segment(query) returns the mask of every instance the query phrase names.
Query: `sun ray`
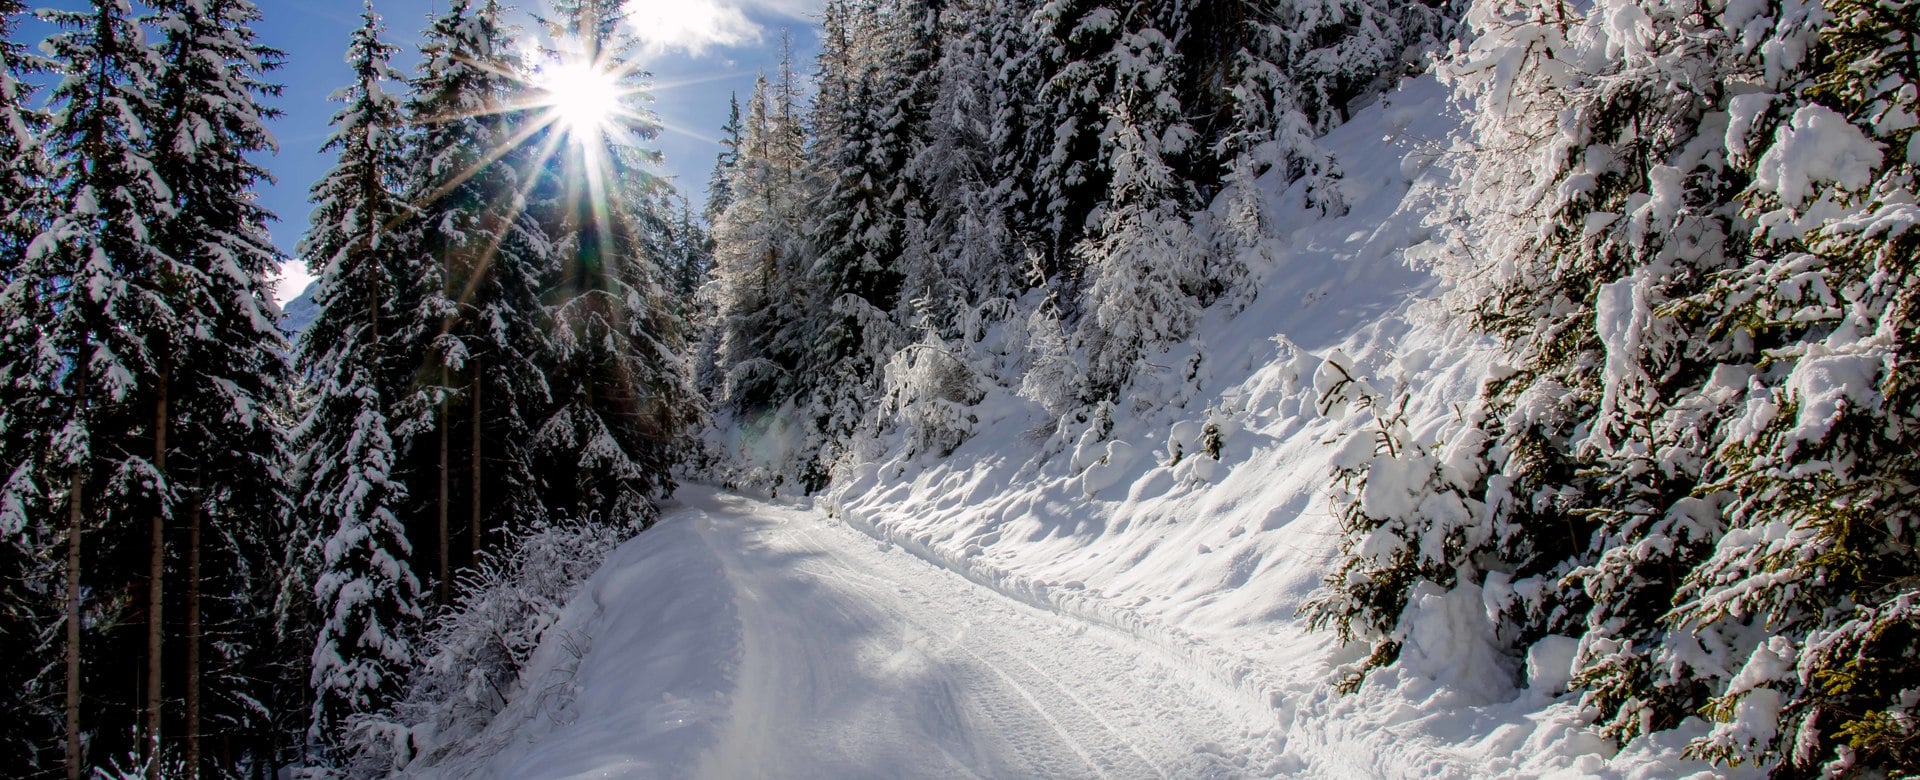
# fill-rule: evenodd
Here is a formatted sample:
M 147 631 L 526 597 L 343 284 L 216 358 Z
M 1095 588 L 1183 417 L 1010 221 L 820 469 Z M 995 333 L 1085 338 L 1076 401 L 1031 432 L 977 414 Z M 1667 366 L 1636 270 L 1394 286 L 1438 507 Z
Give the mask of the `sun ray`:
M 652 138 L 663 130 L 711 140 L 690 130 L 664 124 L 641 104 L 652 100 L 650 86 L 643 86 L 645 68 L 638 61 L 610 62 L 595 57 L 562 55 L 533 74 L 506 71 L 496 63 L 472 60 L 469 64 L 513 80 L 518 86 L 511 99 L 492 101 L 480 108 L 418 119 L 423 125 L 513 115 L 526 117 L 510 136 L 482 151 L 470 165 L 413 200 L 416 209 L 425 209 L 514 154 L 525 167 L 513 192 L 501 194 L 488 211 L 494 223 L 458 291 L 449 291 L 457 311 L 471 306 L 497 262 L 514 224 L 528 212 L 534 194 L 556 158 L 570 148 L 562 168 L 567 199 L 578 205 L 572 216 L 601 241 L 618 241 L 619 225 L 629 218 L 619 166 L 641 165 L 637 175 L 653 177 L 645 162 L 636 162 L 613 150 L 635 137 Z M 593 306 L 586 300 L 604 295 L 617 297 L 630 285 L 617 271 L 604 280 L 612 289 L 583 289 L 579 305 Z M 671 87 L 687 86 L 727 77 L 723 75 L 677 81 Z M 600 257 L 601 263 L 618 263 L 617 257 Z M 443 324 L 443 335 L 450 333 L 453 319 Z M 403 215 L 385 229 L 398 229 Z M 618 321 L 617 304 L 607 314 Z M 649 163 L 657 157 L 639 152 Z
M 709 135 L 704 132 L 685 127 L 671 122 L 662 121 L 657 124 L 661 130 L 674 133 L 678 135 L 695 139 L 711 145 L 720 145 L 720 140 L 716 137 Z
M 562 144 L 558 134 L 547 138 L 532 160 L 521 187 L 510 195 L 511 209 L 504 218 L 477 260 L 467 282 L 455 300 L 459 305 L 466 306 L 477 292 L 478 286 L 486 277 L 513 223 L 525 212 L 529 196 L 540 179 L 531 173 L 545 167 Z M 517 147 L 543 128 L 534 125 L 503 146 L 510 150 Z
M 419 198 L 412 204 L 417 208 L 425 208 L 467 182 L 490 166 L 516 149 L 528 139 L 551 126 L 550 120 L 531 124 L 519 131 L 505 142 L 485 151 L 479 160 L 426 195 Z
M 652 88 L 653 92 L 659 92 L 740 78 L 743 75 L 752 75 L 748 71 L 734 71 L 695 76 L 690 76 L 668 81 L 661 81 L 653 83 Z

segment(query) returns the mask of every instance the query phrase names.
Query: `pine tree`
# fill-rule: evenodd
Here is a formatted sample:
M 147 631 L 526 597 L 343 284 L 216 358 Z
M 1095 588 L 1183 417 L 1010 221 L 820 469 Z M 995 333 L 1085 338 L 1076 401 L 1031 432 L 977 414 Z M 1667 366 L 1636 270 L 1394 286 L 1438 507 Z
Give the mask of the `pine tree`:
M 948 30 L 937 65 L 936 92 L 928 115 L 924 141 L 917 145 L 907 171 L 913 190 L 923 194 L 907 207 L 901 260 L 902 292 L 895 316 L 901 323 L 923 318 L 945 338 L 965 338 L 960 325 L 970 311 L 994 310 L 1010 317 L 1011 303 L 1025 287 L 1022 250 L 1008 218 L 1011 203 L 995 166 L 993 105 L 1000 75 L 992 47 L 1012 22 L 1012 10 L 1004 3 L 950 5 L 951 18 L 943 26 Z
M 138 591 L 123 573 L 147 568 L 116 557 L 149 548 L 129 531 L 169 512 L 176 499 L 155 447 L 157 385 L 164 359 L 180 332 L 165 286 L 193 276 L 193 269 L 165 254 L 153 240 L 173 210 L 167 186 L 158 177 L 144 120 L 155 115 L 152 103 L 160 65 L 124 1 L 100 0 L 86 10 L 43 13 L 63 30 L 45 44 L 61 79 L 52 91 L 53 114 L 44 145 L 52 165 L 49 213 L 55 215 L 31 248 L 8 290 L 7 311 L 37 316 L 11 319 L 4 342 L 20 352 L 15 385 L 34 387 L 33 420 L 45 429 L 8 432 L 46 446 L 41 488 L 64 536 L 65 669 L 66 768 L 72 778 L 103 757 L 130 754 L 138 743 L 128 742 L 140 703 L 121 698 L 131 685 L 82 695 L 83 686 L 103 672 L 87 662 L 82 641 L 102 638 L 81 625 L 82 610 Z M 149 753 L 156 734 L 141 734 Z
M 25 4 L 19 0 L 2 0 L 0 6 L 0 76 L 0 184 L 5 190 L 0 196 L 0 270 L 0 279 L 9 279 L 24 261 L 29 242 L 38 234 L 46 219 L 45 206 L 33 196 L 45 189 L 45 158 L 38 146 L 48 118 L 45 113 L 33 107 L 36 89 L 26 78 L 45 71 L 48 64 L 23 44 L 14 40 L 19 21 L 26 12 Z
M 906 247 L 908 215 L 926 202 L 908 166 L 925 142 L 935 91 L 935 63 L 941 47 L 940 4 L 906 0 L 841 8 L 845 32 L 821 54 L 822 92 L 815 105 L 814 160 L 823 189 L 824 217 L 813 225 L 810 245 L 817 256 L 809 270 L 809 287 L 817 297 L 809 307 L 807 371 L 799 378 L 808 401 L 813 454 L 804 480 L 809 491 L 824 486 L 828 467 L 869 414 L 872 399 L 879 397 L 883 365 L 906 340 L 897 319 L 904 275 L 899 261 Z
M 1724 673 L 1711 675 L 1713 732 L 1690 747 L 1694 754 L 1729 762 L 1780 763 L 1776 774 L 1810 776 L 1900 774 L 1920 767 L 1915 718 L 1920 716 L 1920 675 L 1915 674 L 1916 526 L 1917 422 L 1914 233 L 1917 162 L 1911 123 L 1920 76 L 1911 52 L 1920 23 L 1911 9 L 1872 0 L 1852 0 L 1825 6 L 1830 15 L 1786 16 L 1770 30 L 1776 44 L 1810 46 L 1821 55 L 1810 62 L 1762 58 L 1768 91 L 1732 98 L 1726 149 L 1733 165 L 1752 174 L 1740 215 L 1754 233 L 1751 256 L 1714 276 L 1708 288 L 1679 306 L 1695 329 L 1734 341 L 1747 391 L 1714 439 L 1727 532 L 1687 578 L 1668 621 L 1679 631 L 1725 640 Z M 1839 164 L 1812 166 L 1794 160 L 1812 148 Z
M 1043 287 L 1058 276 L 1045 228 L 1044 185 L 1037 175 L 1055 128 L 1042 104 L 1036 99 L 1048 79 L 1046 54 L 1051 50 L 1040 36 L 1030 35 L 1031 20 L 1039 5 L 1031 2 L 1010 2 L 996 5 L 982 20 L 984 66 L 990 75 L 986 91 L 987 142 L 994 196 L 1010 234 L 1020 243 L 1016 250 L 1022 255 L 1021 282 L 1025 288 Z
M 714 226 L 717 341 L 711 374 L 717 382 L 708 389 L 716 408 L 751 422 L 774 410 L 791 395 L 801 348 L 792 328 L 799 319 L 797 303 L 805 298 L 799 252 L 802 240 L 798 207 L 804 177 L 797 109 L 788 103 L 795 89 L 771 84 L 762 76 L 749 103 L 744 140 L 735 172 L 732 203 Z
M 1380 561 L 1343 575 L 1343 583 L 1390 582 L 1406 585 L 1362 594 L 1329 580 L 1348 600 L 1336 609 L 1343 632 L 1361 615 L 1385 641 L 1370 663 L 1392 661 L 1394 626 L 1408 592 L 1429 579 L 1443 589 L 1499 582 L 1499 591 L 1524 594 L 1503 604 L 1502 639 L 1520 646 L 1553 632 L 1583 636 L 1575 680 L 1612 736 L 1670 727 L 1706 702 L 1691 663 L 1657 656 L 1667 629 L 1662 623 L 1686 571 L 1720 531 L 1715 496 L 1699 489 L 1712 479 L 1707 442 L 1689 431 L 1711 427 L 1724 410 L 1702 407 L 1666 414 L 1685 389 L 1705 382 L 1727 344 L 1695 339 L 1678 320 L 1657 313 L 1694 292 L 1738 250 L 1728 208 L 1740 178 L 1702 150 L 1714 137 L 1712 108 L 1725 99 L 1728 49 L 1688 43 L 1714 26 L 1680 6 L 1645 2 L 1636 45 L 1620 48 L 1597 14 L 1575 19 L 1551 3 L 1528 8 L 1523 16 L 1480 19 L 1472 50 L 1452 66 L 1461 92 L 1483 102 L 1473 128 L 1481 151 L 1462 161 L 1471 194 L 1461 197 L 1477 256 L 1450 271 L 1460 283 L 1459 304 L 1477 324 L 1507 341 L 1517 368 L 1489 384 L 1464 441 L 1479 442 L 1442 478 L 1426 480 L 1435 495 L 1461 495 L 1475 523 L 1462 527 L 1461 512 L 1423 513 L 1393 526 L 1409 549 L 1445 551 L 1424 576 L 1407 576 L 1403 562 Z M 1371 465 L 1366 481 L 1393 479 L 1427 451 L 1410 446 L 1407 456 Z M 1619 58 L 1592 72 L 1565 72 L 1555 63 L 1604 51 Z M 1476 63 L 1514 56 L 1518 67 L 1489 72 Z M 1562 128 L 1577 128 L 1577 145 L 1554 140 Z M 1671 88 L 1676 74 L 1686 74 L 1687 89 Z
M 634 58 L 638 44 L 620 24 L 613 4 L 598 2 L 562 3 L 551 28 L 561 47 L 552 66 L 580 68 L 612 81 L 620 102 L 605 127 L 554 127 L 562 133 L 552 167 L 560 215 L 557 231 L 566 255 L 547 308 L 555 353 L 551 375 L 559 403 L 535 433 L 547 508 L 567 516 L 600 518 L 611 523 L 651 523 L 657 503 L 675 486 L 670 472 L 681 458 L 696 398 L 687 369 L 684 313 L 669 297 L 671 256 L 677 251 L 666 186 L 647 171 L 659 154 L 639 146 L 658 134 L 658 122 L 647 109 L 646 79 Z
M 526 143 L 531 100 L 517 57 L 509 48 L 499 3 L 457 0 L 425 30 L 421 74 L 412 81 L 411 122 L 421 128 L 413 135 L 401 191 L 423 214 L 412 230 L 403 289 L 413 290 L 398 316 L 396 357 L 412 358 L 419 371 L 409 393 L 392 401 L 409 473 L 433 476 L 408 483 L 415 501 L 429 501 L 427 529 L 410 526 L 410 538 L 435 538 L 436 590 L 442 604 L 451 597 L 456 508 L 463 517 L 464 561 L 470 561 L 497 529 L 542 517 L 530 444 L 551 390 L 543 370 L 550 347 L 540 327 L 540 284 L 554 273 L 554 246 L 527 201 L 537 185 L 535 150 Z
M 302 372 L 313 384 L 313 407 L 299 429 L 298 447 L 304 461 L 300 516 L 316 553 L 317 579 L 310 592 L 318 608 L 312 646 L 311 683 L 314 691 L 310 737 L 323 745 L 338 744 L 340 728 L 353 713 L 378 710 L 397 694 L 414 660 L 410 643 L 422 614 L 420 585 L 410 566 L 411 548 L 402 519 L 409 495 L 400 474 L 389 409 L 393 398 L 405 392 L 412 378 L 389 353 L 402 315 L 394 271 L 403 267 L 407 245 L 394 231 L 413 214 L 392 189 L 404 164 L 404 106 L 389 89 L 404 80 L 389 64 L 396 48 L 382 40 L 383 26 L 369 4 L 347 52 L 356 80 L 335 96 L 345 106 L 334 116 L 334 130 L 323 149 L 338 154 L 336 165 L 313 189 L 313 224 L 299 250 L 316 274 L 315 300 L 321 311 L 303 336 L 297 358 Z
M 1700 17 L 1692 6 L 1646 1 L 1577 14 L 1553 4 L 1476 16 L 1477 38 L 1449 70 L 1464 95 L 1480 101 L 1460 212 L 1477 253 L 1445 268 L 1476 324 L 1506 339 L 1517 365 L 1490 382 L 1455 454 L 1436 467 L 1423 446 L 1347 462 L 1364 487 L 1349 521 L 1349 556 L 1315 608 L 1315 619 L 1379 640 L 1369 666 L 1391 661 L 1408 590 L 1484 586 L 1500 609 L 1500 637 L 1518 647 L 1550 632 L 1580 637 L 1573 684 L 1606 733 L 1625 738 L 1703 713 L 1718 722 L 1689 752 L 1722 762 L 1772 764 L 1780 776 L 1898 773 L 1914 767 L 1912 484 L 1912 161 L 1910 116 L 1919 75 L 1906 57 L 1915 26 L 1908 11 L 1870 3 L 1787 10 L 1759 25 Z M 1419 510 L 1386 517 L 1364 495 L 1397 485 Z M 1377 551 L 1421 550 L 1419 562 Z
M 1075 255 L 1086 276 L 1084 340 L 1091 346 L 1088 393 L 1102 401 L 1116 397 L 1138 363 L 1165 341 L 1186 337 L 1202 308 L 1217 295 L 1187 217 L 1200 203 L 1190 172 L 1198 155 L 1193 129 L 1184 120 L 1169 81 L 1182 65 L 1168 38 L 1153 26 L 1121 34 L 1110 67 L 1110 91 L 1101 109 L 1105 117 L 1097 132 L 1109 179 L 1101 221 L 1092 235 L 1076 247 Z
M 671 203 L 662 208 L 676 216 L 669 225 L 665 264 L 671 294 L 688 314 L 690 332 L 697 331 L 694 321 L 697 307 L 695 301 L 711 272 L 713 247 L 709 230 L 692 209 L 691 204 L 684 195 L 678 195 L 677 209 Z
M 36 338 L 24 328 L 0 325 L 0 476 L 0 585 L 0 651 L 15 659 L 41 659 L 57 656 L 50 630 L 59 619 L 53 602 L 58 590 L 56 570 L 47 565 L 57 525 L 46 510 L 51 486 L 45 462 L 49 416 L 55 413 L 41 365 L 28 354 Z M 45 314 L 40 290 L 11 288 L 33 277 L 25 273 L 29 243 L 44 226 L 48 211 L 40 195 L 47 191 L 46 162 L 38 147 L 48 117 L 31 107 L 36 89 L 24 79 L 45 69 L 46 64 L 13 38 L 24 10 L 22 2 L 0 2 L 0 184 L 0 320 L 35 322 Z M 56 728 L 59 718 L 53 681 L 60 677 L 52 662 L 13 663 L 0 676 L 0 719 L 14 725 L 0 740 L 0 764 L 27 770 L 49 769 L 55 765 Z
M 720 143 L 723 149 L 716 157 L 714 168 L 710 176 L 707 191 L 707 198 L 702 215 L 708 225 L 715 224 L 733 201 L 732 182 L 739 158 L 744 133 L 737 92 L 729 96 L 729 110 L 727 122 L 721 127 Z
M 346 419 L 345 450 L 336 453 L 340 466 L 318 476 L 351 488 L 308 500 L 315 508 L 338 520 L 323 543 L 321 562 L 313 593 L 322 610 L 318 637 L 313 650 L 311 684 L 315 694 L 309 739 L 322 745 L 333 744 L 352 714 L 377 711 L 391 701 L 415 661 L 411 642 L 424 616 L 418 600 L 420 585 L 406 562 L 412 552 L 400 521 L 389 508 L 404 497 L 404 488 L 395 481 L 389 454 L 393 449 L 377 388 L 363 370 L 348 378 L 357 392 L 346 395 L 336 383 L 319 388 L 331 396 L 315 413 Z
M 173 288 L 175 310 L 191 311 L 194 319 L 168 373 L 174 472 L 182 485 L 185 535 L 183 591 L 169 599 L 184 617 L 181 732 L 181 760 L 194 772 L 203 766 L 202 733 L 210 726 L 229 738 L 259 733 L 265 725 L 265 684 L 249 667 L 261 658 L 271 584 L 260 577 L 287 538 L 288 488 L 283 476 L 288 457 L 280 405 L 289 376 L 270 281 L 281 260 L 266 231 L 271 215 L 257 204 L 254 190 L 268 175 L 252 158 L 274 148 L 264 122 L 273 113 L 261 104 L 280 90 L 263 79 L 277 64 L 279 53 L 257 43 L 251 29 L 261 12 L 248 0 L 170 0 L 154 6 L 165 60 L 160 86 L 161 121 L 153 123 L 156 161 L 175 204 L 158 240 L 195 272 L 194 281 Z M 159 664 L 165 675 L 178 667 Z
M 1100 97 L 1113 89 L 1110 54 L 1119 50 L 1124 10 L 1105 0 L 1049 0 L 1036 9 L 1026 22 L 1029 61 L 1021 63 L 1036 83 L 1029 115 L 1022 118 L 1022 149 L 1016 175 L 1033 183 L 1023 205 L 1022 226 L 1033 233 L 1039 253 L 1038 277 L 1049 288 L 1056 303 L 1071 318 L 1077 315 L 1081 274 L 1072 252 L 1090 228 L 1088 222 L 1108 189 L 1109 172 L 1103 160 L 1100 131 L 1106 124 Z

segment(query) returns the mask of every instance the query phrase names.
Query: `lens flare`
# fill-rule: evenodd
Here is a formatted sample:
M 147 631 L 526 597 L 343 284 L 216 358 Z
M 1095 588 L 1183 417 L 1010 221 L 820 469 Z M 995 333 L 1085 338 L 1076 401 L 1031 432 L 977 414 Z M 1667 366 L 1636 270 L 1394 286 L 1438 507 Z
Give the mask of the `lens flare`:
M 540 85 L 545 97 L 544 101 L 556 120 L 571 132 L 578 134 L 595 134 L 605 131 L 621 112 L 622 91 L 617 75 L 590 63 L 562 63 L 544 73 Z

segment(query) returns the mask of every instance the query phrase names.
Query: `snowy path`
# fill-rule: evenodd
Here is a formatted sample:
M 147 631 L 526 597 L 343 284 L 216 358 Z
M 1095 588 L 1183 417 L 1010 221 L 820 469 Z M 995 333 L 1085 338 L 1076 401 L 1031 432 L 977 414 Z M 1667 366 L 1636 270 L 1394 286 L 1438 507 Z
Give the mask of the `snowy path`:
M 728 725 L 698 774 L 713 777 L 1193 777 L 1243 774 L 1251 747 L 1227 745 L 1260 725 L 1230 705 L 1231 694 L 1165 662 L 1124 635 L 1023 606 L 819 516 L 727 496 L 691 495 L 684 515 L 672 521 L 695 523 L 699 535 L 720 557 L 734 589 L 745 649 Z
M 615 552 L 555 627 L 568 651 L 535 661 L 536 688 L 571 692 L 529 697 L 499 716 L 477 749 L 417 775 L 450 777 L 948 778 L 952 777 L 1179 778 L 1269 776 L 1275 765 L 1272 714 L 1132 636 L 1020 604 L 818 514 L 688 486 L 659 526 Z

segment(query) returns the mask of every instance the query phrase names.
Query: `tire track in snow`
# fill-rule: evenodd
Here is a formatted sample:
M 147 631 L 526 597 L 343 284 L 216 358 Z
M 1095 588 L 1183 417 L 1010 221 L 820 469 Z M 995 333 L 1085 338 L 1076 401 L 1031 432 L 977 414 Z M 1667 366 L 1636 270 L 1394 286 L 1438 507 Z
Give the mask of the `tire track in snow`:
M 1113 743 L 1129 752 L 1156 776 L 1166 778 L 1171 776 L 1166 769 L 1143 752 L 1124 730 L 1103 714 L 1104 708 L 1092 704 L 1057 674 L 1048 671 L 1035 663 L 1029 655 L 1004 651 L 1006 657 L 1019 663 L 1078 707 L 1085 715 L 1113 738 Z M 888 581 L 866 571 L 836 551 L 833 544 L 821 541 L 821 532 L 798 524 L 795 530 L 807 539 L 815 548 L 832 557 L 844 566 L 844 570 L 881 583 Z M 983 655 L 967 650 L 975 658 L 1012 683 L 1015 679 L 1002 665 Z M 825 575 L 834 577 L 854 586 L 859 586 L 849 577 L 839 571 L 822 571 Z M 814 528 L 820 529 L 841 527 L 823 518 Z M 1048 618 L 1073 620 L 1069 617 L 1042 611 L 1041 615 Z M 1040 707 L 1040 699 L 1029 696 L 1030 700 Z M 1096 630 L 1106 631 L 1105 626 L 1088 626 Z M 876 586 L 866 585 L 876 592 L 885 592 Z M 901 613 L 903 618 L 913 620 L 911 616 Z M 1117 705 L 1109 701 L 1108 708 Z M 1132 635 L 1118 635 L 1133 639 Z M 1022 692 L 1031 691 L 1023 687 Z M 991 649 L 1005 649 L 997 646 Z M 1075 681 L 1084 684 L 1089 681 Z
M 1000 665 L 961 642 L 950 641 L 949 646 L 966 654 L 1003 681 L 1038 715 L 1052 728 L 1055 733 L 1099 777 L 1111 777 L 1105 769 L 1050 707 Z M 807 540 L 813 549 L 836 560 L 844 569 L 807 570 L 839 581 L 849 586 L 882 596 L 887 595 L 885 589 L 857 582 L 845 572 L 864 573 L 834 551 L 832 544 L 822 544 L 815 532 L 796 525 L 797 535 Z M 912 616 L 878 598 L 873 604 L 924 630 L 924 626 Z M 1102 720 L 1110 734 L 1123 743 L 1125 738 Z M 1062 691 L 1067 689 L 1037 668 L 1033 668 Z M 1096 720 L 1102 719 L 1082 702 L 1081 706 Z M 1151 766 L 1143 754 L 1140 759 Z M 878 579 L 868 572 L 866 577 Z
M 722 559 L 739 597 L 747 655 L 734 699 L 735 721 L 707 766 L 709 776 L 853 777 L 978 776 L 1048 776 L 1129 778 L 1245 775 L 1268 747 L 1258 738 L 1275 724 L 1247 721 L 1244 708 L 1223 706 L 1212 686 L 1137 637 L 1022 604 L 818 515 L 735 498 L 688 492 L 688 507 L 705 515 L 698 534 Z M 918 741 L 918 763 L 903 763 L 874 741 Z M 1217 741 L 1237 733 L 1245 740 L 1224 748 Z M 777 690 L 804 680 L 797 691 Z

